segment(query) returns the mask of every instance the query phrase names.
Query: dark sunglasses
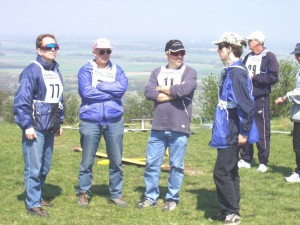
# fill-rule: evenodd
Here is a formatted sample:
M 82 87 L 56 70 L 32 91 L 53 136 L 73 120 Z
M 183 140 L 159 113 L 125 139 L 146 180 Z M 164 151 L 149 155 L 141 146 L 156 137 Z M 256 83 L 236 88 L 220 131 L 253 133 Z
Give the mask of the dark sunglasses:
M 102 49 L 100 50 L 99 51 L 99 55 L 104 55 L 106 52 L 109 56 L 112 52 L 112 50 L 110 49 Z
M 228 47 L 228 45 L 224 44 L 220 44 L 219 43 L 218 48 L 219 51 L 226 47 Z
M 185 55 L 185 51 L 181 51 L 175 52 L 170 51 L 170 55 L 175 56 L 180 56 L 178 55 L 184 56 Z
M 41 46 L 40 49 L 48 51 L 52 50 L 54 47 L 54 50 L 59 50 L 59 45 L 56 43 L 51 43 L 44 46 Z

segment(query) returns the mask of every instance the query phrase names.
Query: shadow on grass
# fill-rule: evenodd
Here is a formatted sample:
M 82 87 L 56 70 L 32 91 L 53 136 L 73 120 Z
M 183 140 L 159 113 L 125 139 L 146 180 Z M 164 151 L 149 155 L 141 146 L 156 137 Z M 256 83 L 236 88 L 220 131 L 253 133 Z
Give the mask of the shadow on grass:
M 51 184 L 49 184 L 45 183 L 43 188 L 42 191 L 42 197 L 47 200 L 52 200 L 61 195 L 62 191 L 62 190 L 59 186 Z M 24 201 L 25 204 L 25 201 L 26 195 L 25 190 L 24 192 L 16 196 L 19 201 Z
M 190 190 L 186 190 L 186 191 L 191 193 L 197 195 L 197 210 L 204 211 L 204 217 L 208 219 L 209 218 L 214 215 L 220 212 L 219 204 L 217 200 L 217 195 L 215 191 L 208 190 L 204 189 L 194 189 Z
M 101 184 L 103 185 L 92 185 L 91 190 L 91 194 L 92 194 L 91 198 L 94 195 L 102 196 L 106 196 L 109 197 L 109 186 L 105 184 Z
M 164 186 L 159 186 L 160 194 L 159 198 L 162 198 L 164 201 L 164 198 L 166 195 L 168 191 L 168 187 Z M 145 188 L 144 186 L 140 186 L 136 188 L 135 187 L 135 191 L 140 193 L 140 200 L 142 200 L 144 198 Z
M 272 173 L 279 173 L 283 175 L 285 178 L 285 176 L 289 176 L 291 173 L 292 172 L 290 167 L 285 167 L 273 165 L 269 163 L 268 165 L 267 165 Z M 256 168 L 256 170 L 259 166 L 259 162 L 258 162 L 255 160 L 253 160 L 252 164 L 252 168 Z

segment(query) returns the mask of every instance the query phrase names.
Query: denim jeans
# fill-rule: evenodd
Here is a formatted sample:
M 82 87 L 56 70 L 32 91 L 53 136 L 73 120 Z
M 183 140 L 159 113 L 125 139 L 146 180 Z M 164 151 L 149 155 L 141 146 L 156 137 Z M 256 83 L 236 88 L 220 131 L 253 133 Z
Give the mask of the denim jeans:
M 161 167 L 167 147 L 169 148 L 169 159 L 170 169 L 168 181 L 168 191 L 165 197 L 165 200 L 171 200 L 179 202 L 179 192 L 182 184 L 184 173 L 184 158 L 186 150 L 188 138 L 188 134 L 183 133 L 179 132 L 169 131 L 162 131 L 152 130 L 149 138 L 148 143 L 146 155 L 146 166 L 144 174 L 144 178 L 146 189 L 145 193 L 145 197 L 153 203 L 155 203 L 159 196 L 159 182 Z
M 124 131 L 123 122 L 123 116 L 119 121 L 103 126 L 97 122 L 85 120 L 80 120 L 80 139 L 82 150 L 82 158 L 79 171 L 78 179 L 78 183 L 77 194 L 84 193 L 90 194 L 90 191 L 92 183 L 92 168 L 94 163 L 96 152 L 97 152 L 101 137 L 103 134 L 106 144 L 106 150 L 109 160 L 109 184 L 110 198 L 114 199 L 122 196 L 123 178 L 122 160 L 123 146 L 123 135 Z
M 50 132 L 46 131 L 42 132 L 36 131 L 37 138 L 32 140 L 27 139 L 25 135 L 25 131 L 23 131 L 22 138 L 22 146 L 24 162 L 25 163 L 24 176 L 26 199 L 25 201 L 27 208 L 40 207 L 41 205 L 41 192 L 43 185 L 50 170 L 52 159 L 54 140 L 54 134 Z

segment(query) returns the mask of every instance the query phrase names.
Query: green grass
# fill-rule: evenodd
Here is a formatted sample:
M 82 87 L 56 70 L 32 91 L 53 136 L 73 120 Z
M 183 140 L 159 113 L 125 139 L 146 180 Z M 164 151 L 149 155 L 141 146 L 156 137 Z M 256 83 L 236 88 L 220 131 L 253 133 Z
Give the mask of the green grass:
M 21 147 L 21 131 L 15 124 L 0 124 L 1 148 L 0 154 L 1 188 L 0 224 L 105 224 L 114 225 L 173 224 L 219 224 L 208 221 L 208 217 L 219 211 L 214 182 L 212 178 L 212 173 L 216 156 L 216 150 L 207 146 L 211 136 L 211 130 L 195 129 L 190 138 L 185 161 L 186 173 L 180 194 L 181 200 L 179 207 L 176 211 L 167 213 L 162 212 L 163 198 L 167 190 L 167 172 L 162 172 L 160 185 L 161 195 L 156 209 L 148 209 L 140 210 L 135 208 L 135 204 L 139 201 L 144 191 L 144 185 L 143 176 L 144 168 L 131 165 L 124 165 L 124 196 L 130 206 L 124 209 L 114 206 L 108 202 L 108 166 L 96 164 L 101 159 L 97 158 L 94 167 L 94 174 L 92 190 L 93 194 L 90 206 L 86 209 L 78 207 L 75 192 L 78 170 L 81 158 L 80 154 L 73 151 L 73 146 L 79 146 L 79 135 L 78 130 L 65 129 L 63 136 L 56 138 L 53 163 L 43 191 L 44 197 L 53 199 L 54 207 L 47 209 L 51 216 L 49 220 L 29 215 L 25 212 L 24 197 L 23 168 L 24 166 Z M 255 225 L 266 224 L 296 224 L 299 218 L 300 205 L 299 200 L 299 184 L 292 184 L 284 182 L 284 177 L 291 174 L 295 166 L 291 135 L 283 134 L 271 134 L 271 153 L 268 173 L 263 174 L 257 173 L 257 153 L 256 149 L 254 167 L 248 170 L 244 169 L 240 170 L 241 182 L 241 205 L 242 224 L 251 224 Z M 127 132 L 124 137 L 124 157 L 144 157 L 149 132 Z M 290 124 L 284 127 L 280 124 L 286 124 L 287 120 L 278 120 L 273 123 L 278 131 L 282 126 L 286 130 L 291 130 Z M 104 152 L 103 140 L 98 151 Z

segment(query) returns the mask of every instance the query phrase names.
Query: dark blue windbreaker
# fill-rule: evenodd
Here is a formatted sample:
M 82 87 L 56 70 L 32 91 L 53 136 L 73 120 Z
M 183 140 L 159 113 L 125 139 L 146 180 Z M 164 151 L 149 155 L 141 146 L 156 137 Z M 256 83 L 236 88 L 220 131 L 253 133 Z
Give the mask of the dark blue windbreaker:
M 23 70 L 23 71 L 20 75 L 20 84 L 14 98 L 14 117 L 15 121 L 19 126 L 23 130 L 33 127 L 35 130 L 42 131 L 52 130 L 53 127 L 57 125 L 58 126 L 63 123 L 64 115 L 63 98 L 62 96 L 59 103 L 50 103 L 44 102 L 46 95 L 46 88 L 42 73 L 40 66 L 33 62 Z M 56 61 L 53 61 L 51 65 L 49 65 L 43 61 L 41 57 L 37 55 L 36 61 L 40 63 L 45 70 L 52 70 L 58 74 L 61 82 L 63 84 L 62 76 L 58 68 L 59 66 Z
M 248 136 L 248 143 L 255 143 L 258 139 L 258 134 L 255 122 L 253 118 L 254 114 L 254 102 L 253 97 L 251 94 L 252 88 L 252 84 L 246 68 L 239 60 L 223 70 L 219 86 L 219 102 L 216 109 L 212 133 L 212 139 L 209 144 L 212 148 L 227 148 L 230 146 L 237 145 L 238 141 L 238 135 Z

